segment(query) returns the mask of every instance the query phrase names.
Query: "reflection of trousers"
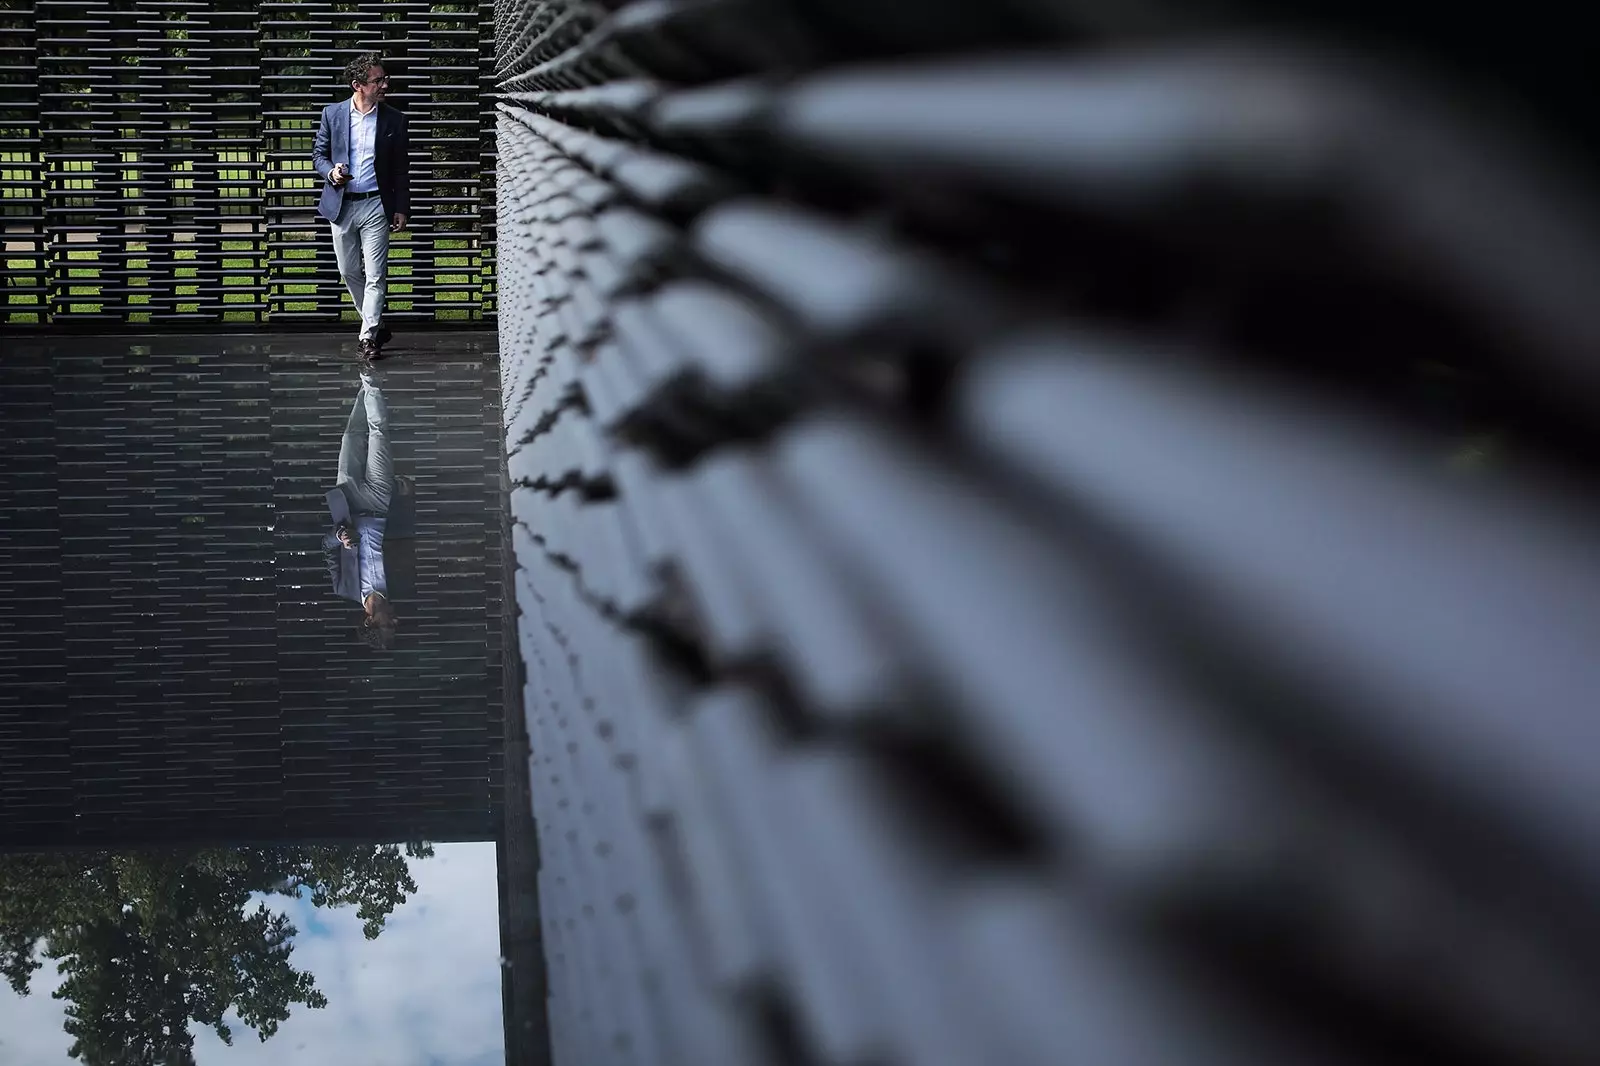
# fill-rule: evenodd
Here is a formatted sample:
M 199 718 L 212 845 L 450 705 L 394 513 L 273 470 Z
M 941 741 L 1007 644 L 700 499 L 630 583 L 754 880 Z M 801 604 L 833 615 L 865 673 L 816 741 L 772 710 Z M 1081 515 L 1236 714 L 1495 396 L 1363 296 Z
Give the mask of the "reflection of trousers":
M 354 202 L 347 196 L 336 221 L 331 226 L 338 268 L 362 320 L 361 337 L 372 337 L 380 327 L 386 292 L 386 264 L 390 231 L 380 195 Z
M 393 494 L 395 481 L 388 438 L 388 408 L 375 377 L 363 375 L 363 383 L 352 410 L 342 439 L 338 464 L 338 482 L 352 496 L 356 513 L 380 515 L 386 514 Z

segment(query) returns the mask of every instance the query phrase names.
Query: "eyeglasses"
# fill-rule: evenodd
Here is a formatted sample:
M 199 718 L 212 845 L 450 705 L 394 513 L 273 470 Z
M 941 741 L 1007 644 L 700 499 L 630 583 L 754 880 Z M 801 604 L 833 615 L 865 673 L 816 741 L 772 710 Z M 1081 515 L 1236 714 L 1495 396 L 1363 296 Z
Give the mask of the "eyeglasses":
M 368 79 L 362 84 L 385 84 L 389 83 L 391 79 L 390 76 L 386 75 L 376 78 Z

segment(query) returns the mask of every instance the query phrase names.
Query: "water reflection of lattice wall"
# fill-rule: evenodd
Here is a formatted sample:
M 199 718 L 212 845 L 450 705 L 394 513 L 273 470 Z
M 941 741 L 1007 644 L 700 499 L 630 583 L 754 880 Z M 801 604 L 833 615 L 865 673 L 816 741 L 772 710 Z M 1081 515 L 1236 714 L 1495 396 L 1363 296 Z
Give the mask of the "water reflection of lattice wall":
M 417 480 L 417 532 L 404 591 L 395 591 L 404 629 L 392 653 L 376 654 L 356 641 L 357 606 L 332 597 L 320 549 L 340 439 L 356 386 L 355 374 L 295 340 L 205 341 L 19 341 L 0 367 L 0 404 L 9 436 L 0 499 L 6 518 L 0 581 L 0 845 L 45 845 L 311 839 L 494 839 L 498 834 L 502 694 L 498 481 L 492 369 L 464 336 L 452 335 L 461 358 L 392 369 L 386 387 L 397 468 Z

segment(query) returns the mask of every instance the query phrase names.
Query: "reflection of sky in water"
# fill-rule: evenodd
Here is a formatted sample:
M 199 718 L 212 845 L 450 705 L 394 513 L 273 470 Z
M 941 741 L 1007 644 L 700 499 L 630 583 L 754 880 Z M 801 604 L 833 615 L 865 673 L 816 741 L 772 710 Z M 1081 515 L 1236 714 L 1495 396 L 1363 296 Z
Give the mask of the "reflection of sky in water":
M 286 910 L 298 930 L 292 964 L 313 974 L 330 1005 L 321 1011 L 297 1007 L 275 1037 L 263 1044 L 230 1013 L 234 1047 L 225 1047 L 210 1028 L 195 1027 L 198 1066 L 251 1066 L 289 1062 L 346 1066 L 499 1066 L 504 1063 L 495 846 L 491 843 L 437 844 L 435 858 L 410 862 L 419 891 L 389 917 L 384 933 L 375 941 L 365 941 L 354 907 L 318 911 L 306 900 L 270 899 L 269 908 Z M 65 1054 L 71 1038 L 61 1029 L 65 1004 L 49 995 L 59 983 L 52 963 L 34 975 L 32 995 L 20 1000 L 0 980 L 0 1066 L 25 1066 L 70 1061 Z

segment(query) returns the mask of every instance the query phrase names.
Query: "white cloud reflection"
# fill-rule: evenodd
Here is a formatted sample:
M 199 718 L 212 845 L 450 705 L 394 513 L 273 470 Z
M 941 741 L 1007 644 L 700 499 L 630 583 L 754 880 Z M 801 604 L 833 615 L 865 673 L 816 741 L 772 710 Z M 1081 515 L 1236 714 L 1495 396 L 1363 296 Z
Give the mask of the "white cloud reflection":
M 233 1016 L 234 1047 L 226 1047 L 209 1028 L 196 1030 L 195 1052 L 198 1066 L 253 1066 L 288 1062 L 345 1066 L 499 1066 L 504 1062 L 495 849 L 492 843 L 435 845 L 435 858 L 411 862 L 419 892 L 389 917 L 384 933 L 375 941 L 365 940 L 354 908 L 318 912 L 307 901 L 271 900 L 268 906 L 288 912 L 298 931 L 292 963 L 314 975 L 330 1006 L 321 1012 L 298 1007 L 276 1036 L 263 1044 Z M 49 995 L 61 982 L 52 963 L 34 975 L 32 995 L 20 1000 L 0 981 L 0 1066 L 24 1066 L 66 1061 L 70 1040 L 62 1030 L 63 1004 Z

